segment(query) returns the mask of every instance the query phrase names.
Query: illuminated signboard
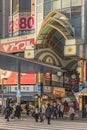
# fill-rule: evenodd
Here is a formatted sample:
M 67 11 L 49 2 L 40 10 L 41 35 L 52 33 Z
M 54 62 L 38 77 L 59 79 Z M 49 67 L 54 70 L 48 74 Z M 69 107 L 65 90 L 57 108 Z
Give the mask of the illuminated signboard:
M 3 79 L 7 78 L 8 79 L 4 80 L 3 84 L 12 84 L 10 85 L 14 84 L 17 84 L 18 80 L 18 78 L 17 74 L 18 76 L 17 72 L 13 72 L 4 70 L 3 72 L 2 70 L 2 77 Z M 35 73 L 31 73 L 25 74 L 27 73 L 21 73 L 20 79 L 20 83 L 23 84 L 36 84 L 36 74 Z M 0 80 L 0 84 L 2 84 L 2 80 Z

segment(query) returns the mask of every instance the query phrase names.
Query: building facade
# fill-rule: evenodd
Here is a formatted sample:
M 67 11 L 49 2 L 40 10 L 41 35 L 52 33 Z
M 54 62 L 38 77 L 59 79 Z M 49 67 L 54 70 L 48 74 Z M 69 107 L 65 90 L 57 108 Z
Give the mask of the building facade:
M 76 3 L 75 0 L 68 0 L 67 2 L 63 0 L 35 0 L 37 1 L 33 0 L 11 0 L 5 1 L 3 0 L 1 4 L 3 5 L 2 7 L 3 19 L 2 23 L 3 23 L 1 27 L 3 38 L 8 37 L 20 36 L 28 34 L 29 35 L 33 34 L 35 38 L 37 44 L 40 43 L 42 44 L 43 41 L 38 35 L 42 25 L 43 24 L 45 19 L 48 14 L 53 11 L 57 11 L 57 12 L 62 14 L 67 18 L 68 18 L 70 22 L 70 26 L 72 27 L 73 34 L 73 38 L 78 39 L 83 39 L 84 43 L 85 43 L 87 38 L 86 37 L 86 9 L 87 1 L 85 0 L 78 0 Z M 55 43 L 55 48 L 59 48 L 58 50 L 54 49 L 56 50 L 55 53 L 57 53 L 59 60 L 60 58 L 61 64 L 67 64 L 63 58 L 64 57 L 60 57 L 64 50 L 65 39 L 64 39 L 62 35 L 58 32 L 52 40 L 53 41 L 45 41 L 45 42 L 49 43 L 50 46 L 52 42 L 52 46 L 49 47 L 53 47 Z M 60 37 L 62 42 L 64 43 L 56 46 L 55 42 L 57 42 L 57 40 L 60 40 L 56 37 Z M 19 50 L 15 52 L 12 53 L 19 53 L 20 56 L 24 57 L 24 51 L 19 51 Z M 53 59 L 49 58 L 51 59 L 47 58 L 51 61 Z M 37 60 L 37 56 L 35 57 Z M 66 23 L 64 24 L 67 24 L 67 20 Z M 44 36 L 43 39 L 45 39 Z M 40 42 L 41 40 L 42 40 L 42 42 Z M 49 46 L 47 45 L 46 45 L 47 47 Z M 59 50 L 63 49 L 62 50 L 62 51 Z M 60 51 L 59 52 L 59 53 L 56 52 Z M 42 60 L 41 57 L 40 60 Z M 40 40 L 38 40 L 39 38 Z M 37 55 L 37 53 L 35 54 Z M 69 25 L 69 22 L 68 23 Z M 7 23 L 9 24 L 6 24 Z
M 8 17 L 10 14 L 10 7 L 9 0 L 1 0 L 0 3 L 0 24 L 1 22 L 0 27 L 0 39 L 3 38 L 8 37 Z
M 86 24 L 87 18 L 87 13 L 86 15 L 87 9 L 87 0 L 76 0 L 66 0 L 68 1 L 62 0 L 13 0 L 8 0 L 8 1 L 6 5 L 3 3 L 7 1 L 3 1 L 1 10 L 2 9 L 3 11 L 5 7 L 5 11 L 6 17 L 3 15 L 3 19 L 2 24 L 4 26 L 1 26 L 3 34 L 2 38 L 8 37 L 13 37 L 25 35 L 29 35 L 29 37 L 32 33 L 35 39 L 36 49 L 35 56 L 34 58 L 40 61 L 52 64 L 53 65 L 61 66 L 61 68 L 76 70 L 77 66 L 76 67 L 78 61 L 68 58 L 64 57 L 64 50 L 65 40 L 68 39 L 82 39 L 84 44 L 85 43 L 87 42 L 86 30 L 87 32 L 87 22 Z M 19 55 L 20 56 L 24 57 L 24 50 L 22 51 L 18 50 L 12 54 L 18 53 Z M 65 80 L 69 80 L 69 76 L 72 76 L 67 74 L 65 76 Z M 50 81 L 48 84 L 48 81 L 46 85 L 51 86 Z M 64 87 L 62 83 L 59 87 Z M 61 82 L 62 82 L 63 82 L 63 78 L 62 76 Z M 69 83 L 65 86 L 69 87 Z M 8 19 L 8 22 L 4 19 Z M 68 81 L 65 81 L 66 83 L 67 84 Z M 68 79 L 66 79 L 67 77 L 68 75 Z M 73 86 L 72 83 L 71 86 Z M 5 22 L 5 27 L 4 25 Z M 55 88 L 55 83 L 54 86 Z
M 18 17 L 18 18 L 24 15 L 33 16 L 35 17 L 35 22 L 34 29 L 33 31 L 29 31 L 30 29 L 26 27 L 27 28 L 23 28 L 23 29 L 19 27 L 19 29 L 20 33 L 18 33 L 18 35 L 34 33 L 38 35 L 38 33 L 44 18 L 48 15 L 47 14 L 53 10 L 57 10 L 57 11 L 62 13 L 69 18 L 70 21 L 72 25 L 75 37 L 76 38 L 80 38 L 84 40 L 85 43 L 87 39 L 85 33 L 86 35 L 86 26 L 87 28 L 86 19 L 87 18 L 86 15 L 87 15 L 86 13 L 87 7 L 86 9 L 87 3 L 87 1 L 85 0 L 78 0 L 77 2 L 74 0 L 68 0 L 67 2 L 63 0 L 35 0 L 24 0 L 26 1 L 20 0 L 3 0 L 3 1 L 1 0 L 0 8 L 1 20 L 1 25 L 2 25 L 0 30 L 3 30 L 0 32 L 4 32 L 1 35 L 3 34 L 2 39 L 3 37 L 5 38 L 10 36 L 12 35 L 8 33 L 10 33 L 9 30 L 10 27 L 9 22 L 11 25 L 11 19 L 14 19 Z M 18 27 L 13 27 L 15 31 L 11 33 L 13 33 L 16 32 L 13 36 L 16 35 L 17 37 L 17 30 Z M 13 25 L 10 26 L 13 26 L 17 25 L 18 24 L 17 22 Z M 26 12 L 26 14 L 23 13 Z M 29 21 L 32 22 L 32 21 L 33 20 Z M 22 13 L 24 14 L 19 14 Z M 26 19 L 25 21 L 27 22 Z M 25 26 L 27 25 L 22 25 Z M 20 22 L 21 24 L 21 21 Z M 23 32 L 24 31 L 26 32 Z

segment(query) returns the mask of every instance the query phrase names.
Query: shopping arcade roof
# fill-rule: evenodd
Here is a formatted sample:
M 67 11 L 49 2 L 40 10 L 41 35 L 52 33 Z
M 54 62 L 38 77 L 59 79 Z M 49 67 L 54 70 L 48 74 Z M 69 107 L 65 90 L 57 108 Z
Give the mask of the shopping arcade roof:
M 48 47 L 49 47 L 59 55 L 60 57 L 65 59 L 67 57 L 64 57 L 64 49 L 65 41 L 66 39 L 70 39 L 74 38 L 74 35 L 73 28 L 70 23 L 69 19 L 64 15 L 57 11 L 53 11 L 49 13 L 44 20 L 39 33 L 37 39 L 37 43 L 39 43 L 43 45 L 43 48 Z
M 33 60 L 29 60 L 24 58 L 19 57 L 9 54 L 1 52 L 0 53 L 0 69 L 9 70 L 10 71 L 14 71 L 18 72 L 18 64 L 20 64 L 20 72 L 25 73 L 34 72 L 38 73 L 36 72 L 43 72 L 41 73 L 46 72 L 55 72 L 53 73 L 60 71 L 65 71 L 60 69 L 62 68 L 54 66 L 47 64 L 41 63 Z
M 41 43 L 43 45 L 43 49 L 46 45 L 47 46 L 53 49 L 60 57 L 64 58 L 64 47 L 65 41 L 66 39 L 70 39 L 74 37 L 73 33 L 73 29 L 67 17 L 64 17 L 66 16 L 56 11 L 53 11 L 45 18 L 43 23 L 39 34 L 37 39 L 37 43 Z M 58 70 L 62 71 L 60 67 L 53 66 L 38 62 L 29 60 L 26 60 L 22 58 L 16 57 L 13 58 L 13 56 L 7 54 L 3 54 L 3 56 L 1 52 L 0 56 L 0 60 L 3 62 L 0 63 L 0 67 L 3 69 L 14 71 L 18 71 L 18 67 L 17 66 L 19 60 L 20 62 L 21 73 L 22 72 L 26 73 L 27 72 L 32 72 L 32 71 L 36 72 L 40 71 L 41 72 L 51 72 L 51 71 L 55 72 L 55 71 L 57 72 Z M 7 61 L 5 64 L 6 59 Z

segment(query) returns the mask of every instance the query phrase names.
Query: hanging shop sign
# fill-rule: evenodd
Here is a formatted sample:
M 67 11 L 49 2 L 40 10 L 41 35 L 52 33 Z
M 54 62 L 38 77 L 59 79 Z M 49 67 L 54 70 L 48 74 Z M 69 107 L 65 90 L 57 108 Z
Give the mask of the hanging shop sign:
M 44 92 L 51 93 L 52 91 L 52 87 L 50 86 L 44 86 L 43 89 Z
M 81 58 L 84 58 L 85 57 L 85 53 L 83 53 L 85 49 L 83 42 L 81 39 L 69 39 L 71 40 L 66 40 L 65 43 L 64 50 L 64 54 L 65 56 L 69 56 L 74 57 L 72 56 L 79 58 L 77 57 Z
M 55 87 L 53 87 L 53 94 L 59 97 L 64 97 L 65 95 L 65 88 Z

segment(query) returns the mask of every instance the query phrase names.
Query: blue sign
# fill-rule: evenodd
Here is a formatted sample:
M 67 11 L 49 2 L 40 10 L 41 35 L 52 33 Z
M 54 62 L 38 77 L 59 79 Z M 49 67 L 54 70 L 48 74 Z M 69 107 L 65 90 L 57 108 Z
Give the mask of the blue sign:
M 21 94 L 21 90 L 19 89 L 17 89 L 16 93 L 19 94 Z
M 40 92 L 41 90 L 41 86 L 39 84 L 38 89 Z
M 84 87 L 83 85 L 79 85 L 79 91 L 80 91 L 85 88 Z

